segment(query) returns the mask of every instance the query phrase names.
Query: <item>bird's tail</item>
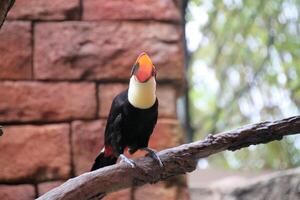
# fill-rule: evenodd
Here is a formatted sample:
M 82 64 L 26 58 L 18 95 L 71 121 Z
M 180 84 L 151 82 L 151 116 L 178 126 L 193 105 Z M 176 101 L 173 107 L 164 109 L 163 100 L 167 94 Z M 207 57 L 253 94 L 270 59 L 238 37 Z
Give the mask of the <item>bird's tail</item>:
M 100 168 L 111 165 L 115 164 L 117 160 L 117 158 L 112 155 L 108 156 L 105 155 L 104 151 L 102 151 L 96 158 L 94 163 L 91 169 L 91 171 L 93 171 Z

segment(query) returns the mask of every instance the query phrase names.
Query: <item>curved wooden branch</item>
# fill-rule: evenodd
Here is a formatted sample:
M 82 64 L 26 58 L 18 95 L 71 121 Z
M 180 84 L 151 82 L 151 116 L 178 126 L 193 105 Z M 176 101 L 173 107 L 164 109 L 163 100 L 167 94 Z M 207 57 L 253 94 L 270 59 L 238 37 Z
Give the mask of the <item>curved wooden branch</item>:
M 1 0 L 0 3 L 0 29 L 2 25 L 3 24 L 5 19 L 8 12 L 11 8 L 13 5 L 15 1 L 16 0 Z
M 245 126 L 236 130 L 208 136 L 205 140 L 195 142 L 164 150 L 158 153 L 164 164 L 164 168 L 160 168 L 157 163 L 147 156 L 136 160 L 137 168 L 131 168 L 125 164 L 118 164 L 100 169 L 93 172 L 86 173 L 75 178 L 69 180 L 62 185 L 50 191 L 37 199 L 42 200 L 48 199 L 55 200 L 68 200 L 75 199 L 79 200 L 96 199 L 102 193 L 107 193 L 132 186 L 137 186 L 149 183 L 153 183 L 177 175 L 193 171 L 196 167 L 197 160 L 225 150 L 235 151 L 235 150 L 257 144 L 266 143 L 276 140 L 281 140 L 286 135 L 291 135 L 300 133 L 300 116 L 289 118 L 272 122 L 266 122 Z

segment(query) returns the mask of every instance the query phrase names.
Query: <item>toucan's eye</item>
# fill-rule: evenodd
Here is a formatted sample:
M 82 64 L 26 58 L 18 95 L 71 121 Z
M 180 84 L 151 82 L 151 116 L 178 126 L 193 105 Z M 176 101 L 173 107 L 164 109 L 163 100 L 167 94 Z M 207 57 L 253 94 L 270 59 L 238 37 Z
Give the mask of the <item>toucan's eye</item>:
M 139 63 L 135 63 L 132 68 L 131 73 L 131 75 L 129 76 L 131 76 L 137 71 L 139 67 Z

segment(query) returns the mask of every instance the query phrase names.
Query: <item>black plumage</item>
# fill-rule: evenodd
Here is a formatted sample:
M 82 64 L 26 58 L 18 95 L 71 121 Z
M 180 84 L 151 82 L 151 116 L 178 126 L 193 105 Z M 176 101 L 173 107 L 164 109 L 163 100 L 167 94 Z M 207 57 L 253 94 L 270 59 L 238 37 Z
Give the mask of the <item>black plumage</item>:
M 141 109 L 137 108 L 130 104 L 128 97 L 128 90 L 121 93 L 114 98 L 108 118 L 106 127 L 105 132 L 105 150 L 100 153 L 96 159 L 92 169 L 93 170 L 100 168 L 105 166 L 114 164 L 120 154 L 123 154 L 124 150 L 128 147 L 131 154 L 142 148 L 148 147 L 149 139 L 152 133 L 157 121 L 158 113 L 158 100 L 156 99 L 155 103 L 149 108 L 145 109 Z

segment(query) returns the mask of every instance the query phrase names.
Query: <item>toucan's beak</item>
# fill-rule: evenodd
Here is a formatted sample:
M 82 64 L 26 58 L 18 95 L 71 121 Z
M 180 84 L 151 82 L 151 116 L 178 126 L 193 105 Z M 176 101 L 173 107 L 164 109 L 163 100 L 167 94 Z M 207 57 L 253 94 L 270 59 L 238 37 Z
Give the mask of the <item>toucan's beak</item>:
M 135 63 L 132 70 L 132 75 L 134 75 L 137 79 L 139 82 L 143 83 L 148 81 L 151 77 L 156 75 L 156 71 L 154 66 L 149 56 L 144 52 L 140 54 Z

